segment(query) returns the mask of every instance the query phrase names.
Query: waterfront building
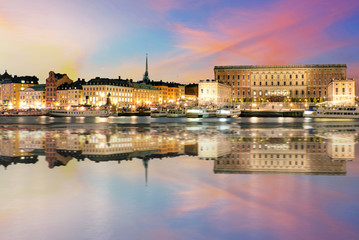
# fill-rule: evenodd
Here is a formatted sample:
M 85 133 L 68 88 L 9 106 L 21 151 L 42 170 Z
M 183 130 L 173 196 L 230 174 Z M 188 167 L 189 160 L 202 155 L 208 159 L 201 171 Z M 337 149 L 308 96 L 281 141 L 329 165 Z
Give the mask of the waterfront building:
M 20 108 L 45 108 L 46 104 L 46 84 L 39 84 L 34 86 L 33 86 L 20 91 Z
M 129 82 L 129 86 L 133 88 L 133 101 L 134 105 L 139 106 L 143 106 L 157 104 L 159 103 L 159 90 L 151 85 L 147 84 L 133 83 L 135 82 Z
M 129 108 L 133 106 L 133 89 L 130 85 L 128 80 L 124 80 L 119 77 L 118 79 L 112 79 L 95 77 L 97 78 L 92 79 L 82 86 L 83 88 L 83 96 L 87 104 L 95 106 L 104 106 L 107 102 L 107 98 L 110 97 L 111 104 L 112 104 L 118 107 L 122 107 Z
M 57 105 L 58 107 L 59 103 L 58 101 L 57 103 L 57 88 L 61 85 L 65 83 L 69 84 L 72 83 L 72 80 L 68 78 L 69 77 L 65 74 L 53 73 L 55 72 L 51 71 L 49 72 L 49 76 L 46 80 L 46 106 L 49 107 L 53 107 Z
M 226 83 L 221 82 L 217 80 L 212 80 L 206 79 L 208 80 L 200 80 L 198 86 L 198 104 L 201 105 L 215 105 L 217 106 L 229 104 L 231 97 L 231 86 Z
M 59 104 L 59 106 L 64 106 L 62 107 L 69 106 L 74 106 L 78 105 L 85 104 L 85 100 L 83 97 L 83 85 L 87 84 L 86 83 L 85 80 L 78 79 L 76 82 L 72 82 L 71 84 L 65 83 L 61 85 L 57 88 L 57 101 Z
M 354 79 L 345 79 L 341 80 L 333 80 L 329 82 L 328 89 L 328 100 L 330 103 L 337 104 L 344 104 L 353 105 L 355 102 L 355 83 Z
M 246 98 L 265 98 L 272 101 L 283 100 L 284 97 L 301 99 L 304 98 L 326 98 L 328 91 L 327 87 L 331 80 L 344 80 L 347 76 L 346 72 L 347 68 L 346 64 L 316 64 L 312 65 L 255 65 L 223 66 L 214 66 L 214 75 L 216 80 L 227 83 L 232 87 L 230 97 L 238 100 Z
M 16 75 L 13 77 L 6 72 L 2 76 L 2 80 L 0 84 L 1 100 L 1 105 L 8 108 L 12 109 L 13 108 L 20 108 L 20 91 L 22 91 L 29 87 L 34 86 L 38 84 L 38 78 L 34 76 L 16 76 Z

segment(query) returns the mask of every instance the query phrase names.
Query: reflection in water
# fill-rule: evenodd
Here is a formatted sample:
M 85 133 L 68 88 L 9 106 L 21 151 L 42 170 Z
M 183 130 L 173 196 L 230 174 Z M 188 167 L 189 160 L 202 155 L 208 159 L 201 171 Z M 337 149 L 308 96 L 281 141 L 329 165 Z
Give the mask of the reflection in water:
M 346 162 L 354 159 L 355 150 L 354 145 L 356 141 L 359 128 L 355 125 L 307 125 L 303 128 L 242 128 L 238 125 L 168 125 L 162 124 L 144 127 L 138 126 L 127 127 L 112 125 L 106 125 L 99 129 L 78 125 L 68 129 L 66 125 L 43 129 L 24 129 L 3 127 L 1 131 L 0 148 L 0 163 L 5 167 L 11 164 L 22 163 L 26 164 L 38 162 L 38 156 L 44 156 L 50 168 L 67 165 L 69 161 L 76 159 L 80 161 L 87 160 L 96 162 L 113 161 L 128 161 L 134 158 L 142 159 L 147 169 L 149 159 L 171 157 L 183 155 L 196 156 L 201 160 L 213 160 L 215 173 L 293 173 L 316 174 L 346 174 Z
M 269 124 L 262 119 L 255 119 L 255 123 L 246 119 L 244 122 L 219 124 L 207 123 L 173 124 L 155 123 L 144 125 L 93 123 L 84 123 L 37 125 L 0 125 L 0 171 L 0 239 L 299 239 L 359 239 L 359 222 L 357 214 L 359 207 L 358 177 L 359 167 L 356 160 L 359 124 L 353 123 L 333 123 L 289 122 L 285 118 Z

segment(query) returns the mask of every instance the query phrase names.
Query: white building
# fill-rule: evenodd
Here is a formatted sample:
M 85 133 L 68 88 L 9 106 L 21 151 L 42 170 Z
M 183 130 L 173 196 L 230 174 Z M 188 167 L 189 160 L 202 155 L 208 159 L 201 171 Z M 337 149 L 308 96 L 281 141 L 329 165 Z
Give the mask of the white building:
M 40 84 L 25 89 L 19 93 L 20 95 L 20 107 L 23 108 L 44 108 L 46 104 L 46 93 L 45 89 L 46 85 L 44 84 Z
M 198 95 L 198 101 L 199 105 L 209 105 L 211 104 L 219 106 L 228 104 L 230 102 L 231 92 L 231 86 L 225 83 L 220 82 L 217 80 L 212 80 L 206 79 L 208 80 L 201 80 L 199 81 L 198 90 L 199 88 Z
M 337 103 L 344 104 L 353 105 L 355 101 L 355 83 L 354 79 L 346 79 L 344 80 L 333 80 L 329 83 L 328 88 L 328 101 L 334 104 L 339 104 Z

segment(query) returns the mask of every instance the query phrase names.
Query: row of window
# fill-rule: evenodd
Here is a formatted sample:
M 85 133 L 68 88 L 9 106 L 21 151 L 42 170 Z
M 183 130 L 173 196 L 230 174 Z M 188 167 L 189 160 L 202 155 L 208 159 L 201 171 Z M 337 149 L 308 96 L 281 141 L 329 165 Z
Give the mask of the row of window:
M 273 75 L 253 74 L 255 80 L 260 79 L 258 80 L 262 80 L 262 78 L 266 80 L 269 79 L 275 79 L 275 75 Z M 289 74 L 289 79 L 300 79 L 298 78 L 304 79 L 304 74 Z M 222 75 L 222 80 L 231 80 L 229 79 L 236 80 L 235 75 Z M 338 73 L 332 74 L 333 73 L 328 74 L 330 75 L 324 74 L 324 79 L 327 79 L 327 76 L 329 76 L 329 79 L 332 79 L 334 75 L 335 79 L 338 79 Z M 249 74 L 247 75 L 237 75 L 237 79 L 239 80 L 242 79 L 244 80 L 247 76 L 248 81 L 250 79 L 250 75 Z M 282 74 L 280 75 L 276 75 L 277 79 L 287 79 L 287 75 L 286 74 Z M 322 78 L 322 74 L 318 74 L 318 76 L 315 72 L 312 77 L 315 79 L 318 77 L 320 79 Z M 340 78 L 342 79 L 344 78 L 344 74 L 342 73 L 340 73 Z M 217 80 L 221 80 L 221 76 L 219 75 L 217 75 Z M 310 73 L 308 73 L 308 79 L 310 79 Z

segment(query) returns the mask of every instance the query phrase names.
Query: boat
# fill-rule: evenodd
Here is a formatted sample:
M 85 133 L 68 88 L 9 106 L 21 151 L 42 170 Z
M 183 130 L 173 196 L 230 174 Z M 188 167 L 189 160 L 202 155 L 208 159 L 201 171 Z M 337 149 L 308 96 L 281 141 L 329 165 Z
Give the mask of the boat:
M 0 111 L 0 117 L 23 117 L 42 116 L 46 116 L 47 114 L 48 113 L 44 110 L 2 110 L 4 111 Z
M 199 108 L 191 108 L 186 110 L 186 117 L 191 118 L 205 118 L 216 117 L 216 111 L 215 109 Z
M 152 110 L 150 114 L 151 118 L 162 117 L 166 117 L 167 115 L 167 111 L 165 110 Z
M 328 107 L 324 106 L 319 106 L 321 107 L 311 107 L 308 109 L 304 111 L 303 116 L 309 118 L 323 118 L 342 119 L 359 119 L 359 108 L 356 106 L 332 106 Z
M 184 110 L 180 109 L 170 109 L 167 114 L 167 117 L 170 118 L 185 117 L 186 117 L 186 112 Z
M 239 117 L 241 113 L 240 109 L 236 108 L 232 109 L 233 108 L 221 108 L 216 111 L 216 117 L 219 118 L 228 118 Z
M 78 108 L 59 109 L 53 110 L 49 110 L 48 115 L 54 117 L 107 117 L 111 115 L 111 113 L 110 111 L 106 109 L 91 108 L 81 107 L 80 107 Z

